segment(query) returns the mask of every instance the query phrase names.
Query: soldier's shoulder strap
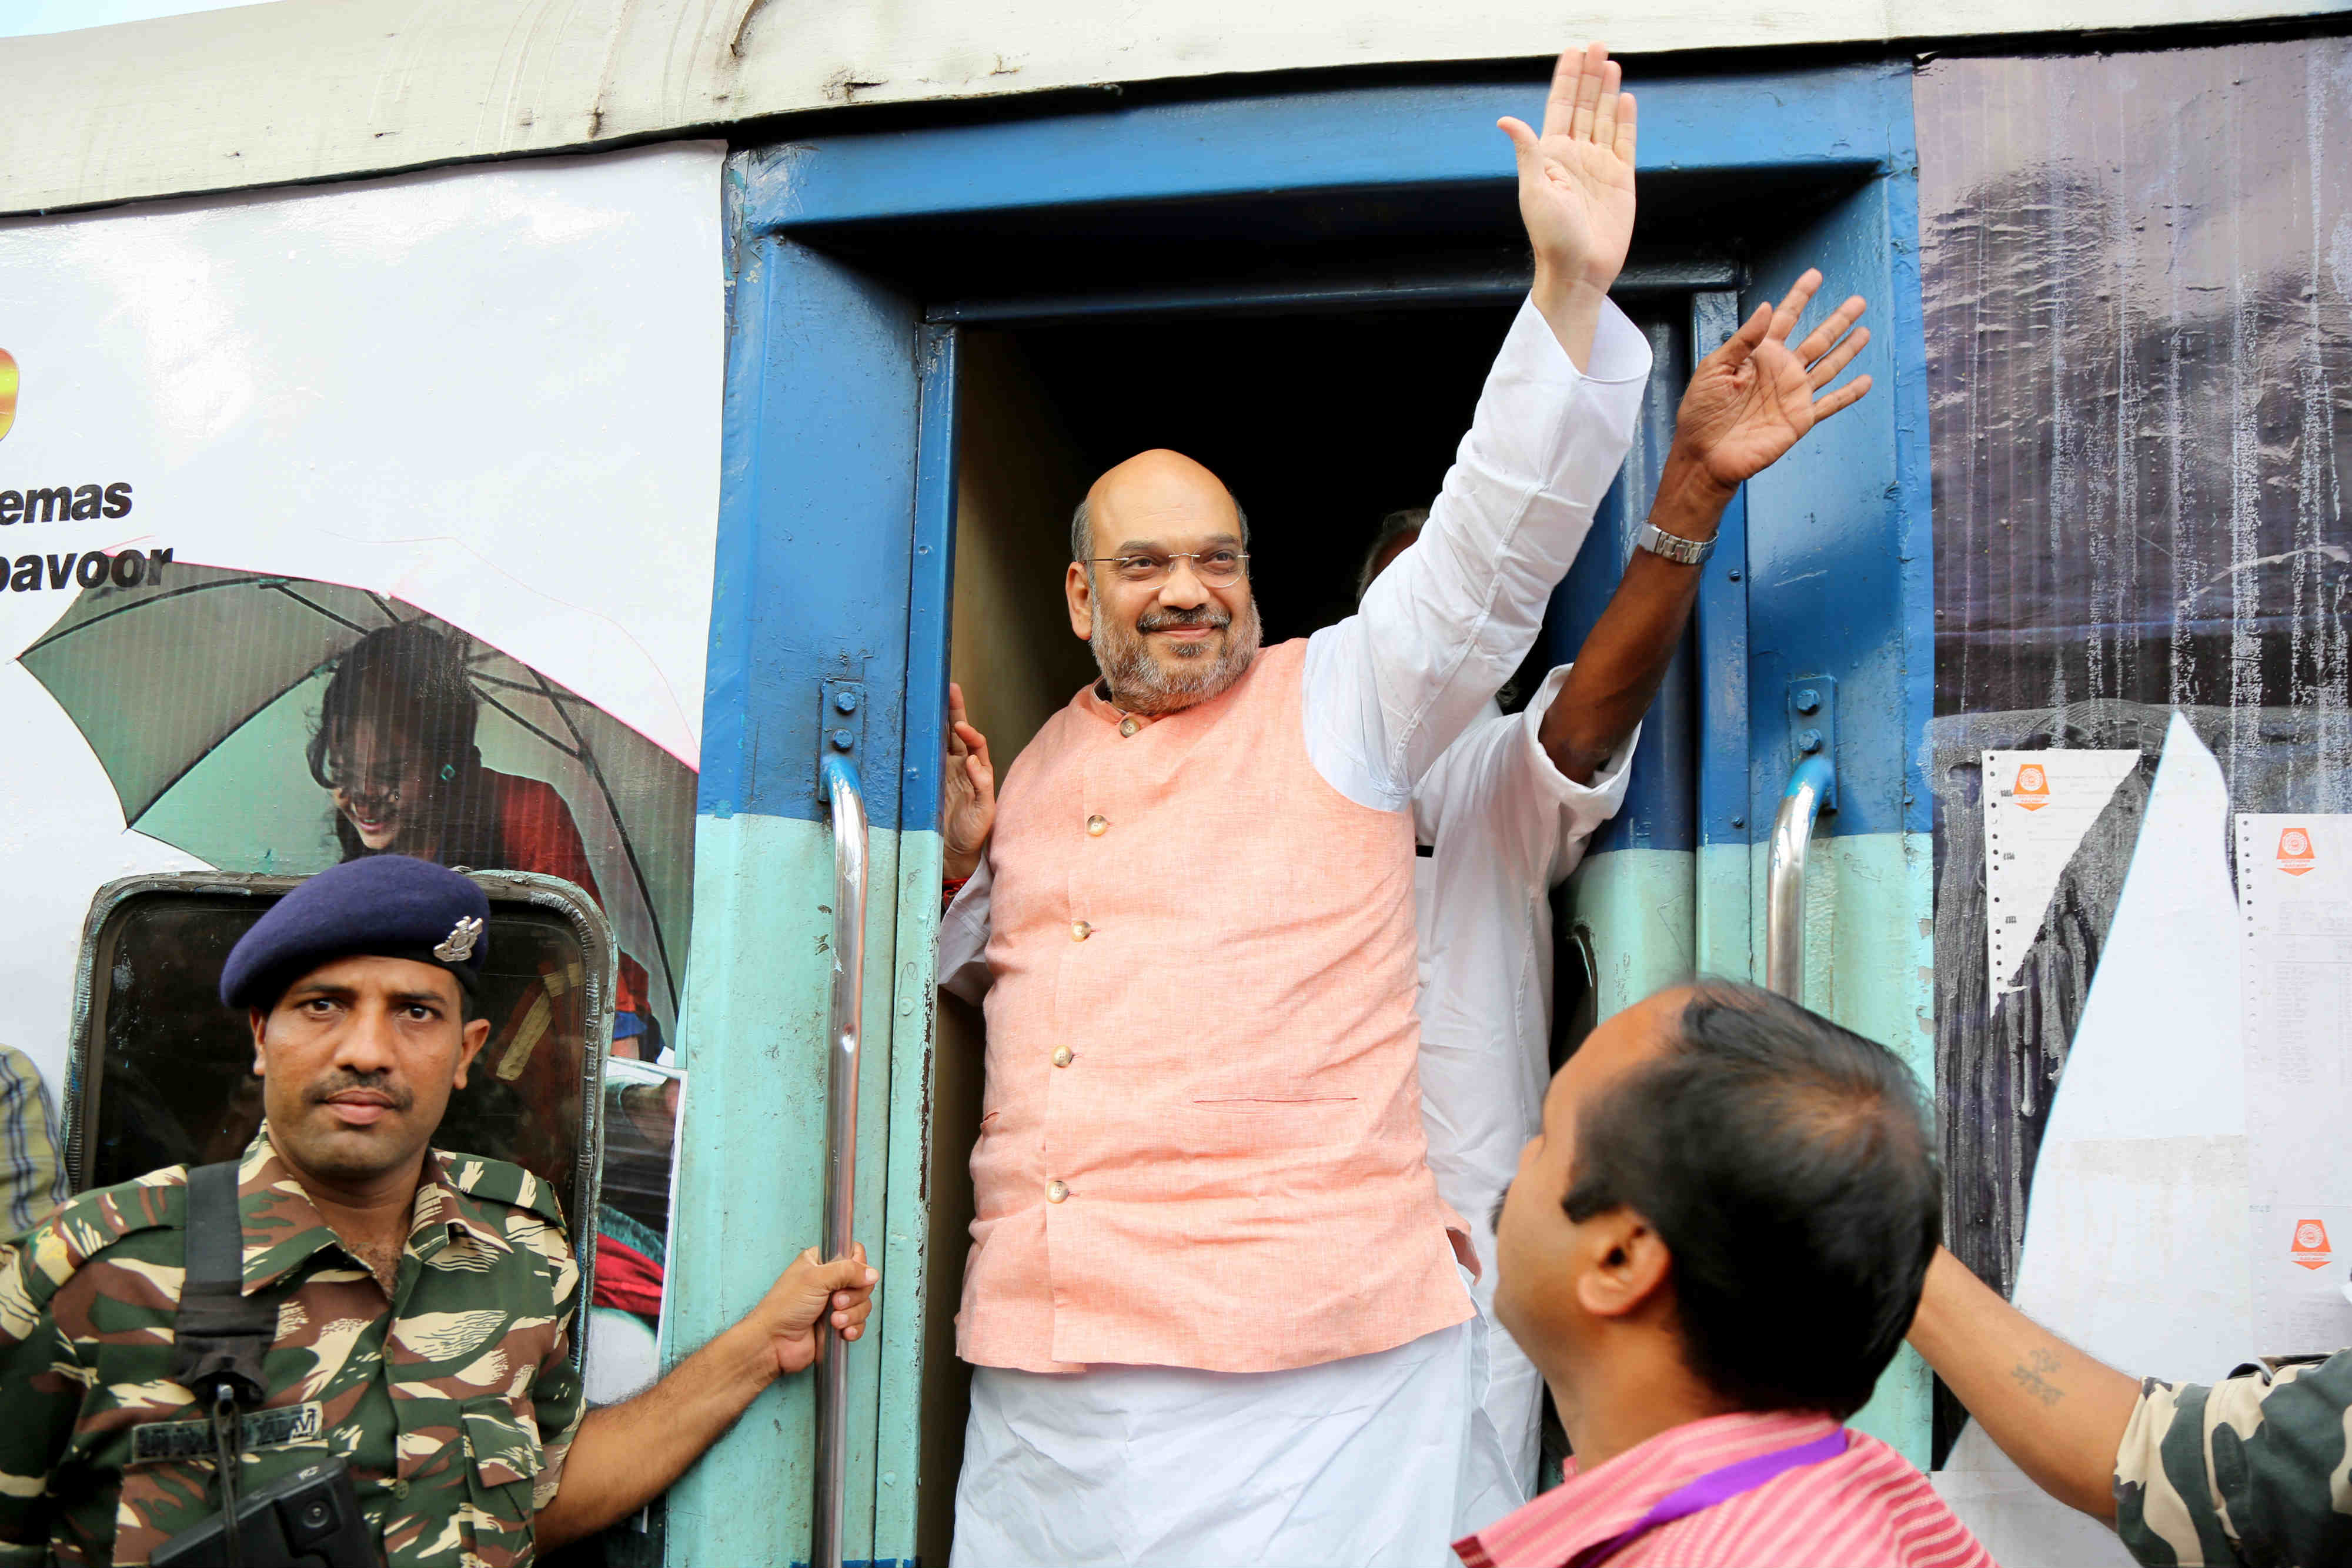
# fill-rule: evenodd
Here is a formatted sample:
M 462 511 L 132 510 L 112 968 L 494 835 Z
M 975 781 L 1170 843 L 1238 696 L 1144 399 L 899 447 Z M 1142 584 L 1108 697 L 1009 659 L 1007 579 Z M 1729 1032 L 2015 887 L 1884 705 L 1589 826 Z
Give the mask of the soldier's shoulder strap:
M 240 1162 L 231 1161 L 194 1167 L 187 1173 L 185 1186 L 185 1274 L 174 1322 L 175 1352 L 171 1380 L 209 1400 L 224 1385 L 232 1403 L 241 1407 L 257 1407 L 268 1394 L 262 1363 L 277 1332 L 277 1305 L 272 1296 L 245 1293 L 243 1228 L 238 1195 Z
M 476 1201 L 495 1203 L 529 1211 L 562 1228 L 567 1225 L 560 1197 L 551 1183 L 518 1165 L 476 1155 L 446 1151 L 441 1153 L 452 1186 Z
M 147 1231 L 181 1228 L 185 1223 L 187 1166 L 175 1165 L 114 1186 L 77 1194 L 24 1236 L 18 1245 L 25 1270 L 26 1285 L 36 1307 L 42 1307 L 76 1273 L 124 1239 Z

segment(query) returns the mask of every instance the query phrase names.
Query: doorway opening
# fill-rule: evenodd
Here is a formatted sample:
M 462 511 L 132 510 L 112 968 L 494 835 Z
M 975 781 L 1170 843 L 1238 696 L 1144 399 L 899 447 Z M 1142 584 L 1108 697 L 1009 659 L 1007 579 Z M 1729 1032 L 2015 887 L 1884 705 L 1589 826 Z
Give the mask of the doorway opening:
M 1000 783 L 1036 730 L 1097 674 L 1087 646 L 1069 631 L 1063 589 L 1071 512 L 1098 473 L 1144 448 L 1169 446 L 1201 460 L 1225 481 L 1250 517 L 1250 575 L 1269 644 L 1306 635 L 1352 612 L 1364 555 L 1389 511 L 1430 505 L 1471 422 L 1483 384 L 1518 308 L 1516 298 L 1493 302 L 1278 315 L 1202 315 L 961 329 L 958 353 L 957 521 L 950 674 L 990 745 Z M 954 1356 L 954 1323 L 972 1208 L 967 1163 L 980 1122 L 985 1039 L 979 1009 L 940 997 L 930 1153 L 930 1271 L 927 1280 L 921 1554 L 946 1553 L 971 1371 Z M 1607 505 L 1515 688 L 1532 692 L 1541 669 L 1570 656 L 1615 584 L 1618 492 L 1649 490 L 1633 464 Z M 1588 958 L 1566 950 L 1555 957 L 1556 1026 L 1590 1025 Z M 1661 340 L 1657 376 L 1678 392 L 1681 371 L 1665 350 L 1689 309 L 1687 295 L 1646 298 L 1635 319 Z M 1573 944 L 1570 919 L 1557 919 L 1560 942 Z

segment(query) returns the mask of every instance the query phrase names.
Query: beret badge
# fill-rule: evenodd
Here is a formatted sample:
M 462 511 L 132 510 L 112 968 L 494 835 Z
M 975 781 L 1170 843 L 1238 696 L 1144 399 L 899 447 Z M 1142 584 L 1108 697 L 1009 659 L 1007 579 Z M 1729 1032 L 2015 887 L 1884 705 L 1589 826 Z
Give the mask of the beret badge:
M 446 963 L 461 963 L 471 957 L 476 945 L 485 929 L 485 923 L 480 917 L 467 916 L 457 919 L 447 936 L 432 949 L 434 956 Z

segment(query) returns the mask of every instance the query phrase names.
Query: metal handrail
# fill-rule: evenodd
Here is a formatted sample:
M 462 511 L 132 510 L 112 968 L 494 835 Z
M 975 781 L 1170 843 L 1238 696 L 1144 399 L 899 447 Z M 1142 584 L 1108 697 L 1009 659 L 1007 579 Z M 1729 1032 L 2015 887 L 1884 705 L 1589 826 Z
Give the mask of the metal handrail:
M 1805 755 L 1795 767 L 1777 813 L 1769 842 L 1766 919 L 1766 985 L 1771 990 L 1800 1003 L 1803 998 L 1805 961 L 1805 879 L 1811 838 L 1822 800 L 1830 794 L 1834 779 L 1833 765 L 1824 754 Z
M 831 808 L 835 874 L 832 944 L 834 961 L 829 1011 L 827 1173 L 823 1254 L 828 1260 L 848 1255 L 855 1231 L 857 1110 L 867 873 L 868 829 L 857 769 L 847 758 L 827 757 L 822 768 L 823 789 Z M 817 1498 L 812 1553 L 813 1568 L 844 1568 L 843 1528 L 848 1463 L 846 1345 L 830 1327 L 819 1336 L 820 1384 L 816 1433 Z

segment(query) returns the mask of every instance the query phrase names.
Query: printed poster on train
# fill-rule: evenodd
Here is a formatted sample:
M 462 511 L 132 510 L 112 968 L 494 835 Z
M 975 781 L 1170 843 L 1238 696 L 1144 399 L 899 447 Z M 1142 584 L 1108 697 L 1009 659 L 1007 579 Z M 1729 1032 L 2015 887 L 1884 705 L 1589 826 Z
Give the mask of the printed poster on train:
M 2245 1049 L 2255 1322 L 2263 1348 L 2276 1354 L 2333 1350 L 2352 1342 L 2352 1156 L 2344 1135 L 2344 1108 L 2352 1093 L 2352 816 L 2313 813 L 2240 813 L 2235 820 L 2242 944 L 2240 976 Z
M 376 852 L 560 876 L 587 890 L 613 924 L 619 951 L 614 1054 L 659 1061 L 674 1043 L 689 936 L 693 825 L 718 497 L 724 319 L 719 147 L 695 144 L 3 223 L 0 231 L 0 825 L 10 892 L 0 911 L 0 1040 L 29 1054 L 63 1101 L 80 936 L 96 891 L 127 874 L 205 870 L 303 874 Z M 215 1083 L 158 1086 L 147 1113 L 159 1144 L 213 1157 L 250 1133 L 253 1088 L 233 1061 Z M 493 1011 L 490 1077 L 529 1082 L 535 1041 L 563 1027 L 569 980 L 551 969 Z M 189 1029 L 217 1025 L 192 990 Z M 657 1263 L 659 1228 L 635 1239 Z

